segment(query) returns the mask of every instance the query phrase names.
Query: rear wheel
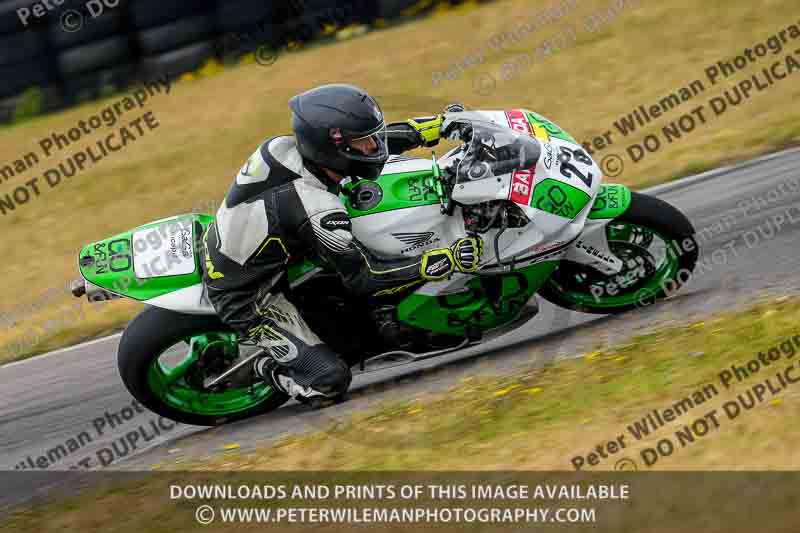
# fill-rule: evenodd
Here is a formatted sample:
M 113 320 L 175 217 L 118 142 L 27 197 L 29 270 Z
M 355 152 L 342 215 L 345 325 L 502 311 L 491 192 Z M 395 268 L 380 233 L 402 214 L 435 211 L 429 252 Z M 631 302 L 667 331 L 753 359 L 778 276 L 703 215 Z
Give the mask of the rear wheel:
M 656 301 L 672 295 L 690 279 L 699 255 L 699 249 L 691 223 L 680 211 L 663 200 L 638 193 L 632 193 L 630 209 L 605 227 L 610 250 L 625 264 L 618 274 L 606 275 L 587 265 L 564 260 L 539 292 L 543 297 L 558 306 L 587 313 L 612 314 L 650 305 Z
M 149 306 L 133 320 L 124 333 L 119 346 L 118 365 L 122 380 L 132 395 L 143 405 L 159 415 L 185 424 L 212 426 L 254 416 L 277 408 L 288 400 L 288 396 L 270 386 L 254 375 L 251 362 L 245 365 L 212 389 L 207 389 L 203 385 L 252 353 L 256 348 L 237 344 L 237 335 L 214 316 L 188 315 Z

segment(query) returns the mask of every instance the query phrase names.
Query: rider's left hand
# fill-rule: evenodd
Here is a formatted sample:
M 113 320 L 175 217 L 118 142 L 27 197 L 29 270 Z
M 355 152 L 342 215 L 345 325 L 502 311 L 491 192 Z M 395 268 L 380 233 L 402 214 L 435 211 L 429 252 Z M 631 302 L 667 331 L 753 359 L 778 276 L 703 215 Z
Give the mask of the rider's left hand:
M 431 147 L 436 146 L 439 142 L 441 134 L 441 128 L 443 120 L 443 115 L 437 115 L 433 116 L 412 118 L 406 122 L 419 134 L 419 145 L 425 147 Z

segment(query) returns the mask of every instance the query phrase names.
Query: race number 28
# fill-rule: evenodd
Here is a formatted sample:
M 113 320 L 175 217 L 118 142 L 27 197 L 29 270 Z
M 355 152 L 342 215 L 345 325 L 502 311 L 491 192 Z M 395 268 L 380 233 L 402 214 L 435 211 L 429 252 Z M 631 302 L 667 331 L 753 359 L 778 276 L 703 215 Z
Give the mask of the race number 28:
M 562 161 L 560 166 L 562 175 L 568 178 L 578 178 L 585 184 L 587 188 L 591 188 L 593 181 L 593 177 L 591 172 L 586 171 L 586 173 L 582 172 L 578 167 L 572 164 L 572 161 L 579 163 L 587 167 L 592 166 L 592 161 L 585 152 L 581 149 L 572 150 L 566 147 L 559 147 L 559 159 Z

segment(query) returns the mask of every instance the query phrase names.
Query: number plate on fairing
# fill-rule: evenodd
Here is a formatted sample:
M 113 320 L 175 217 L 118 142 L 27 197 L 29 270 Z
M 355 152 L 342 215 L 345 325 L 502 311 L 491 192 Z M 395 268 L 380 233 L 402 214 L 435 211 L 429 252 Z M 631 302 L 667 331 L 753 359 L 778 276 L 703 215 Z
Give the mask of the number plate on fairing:
M 168 221 L 133 233 L 134 269 L 137 278 L 143 279 L 190 274 L 194 272 L 196 267 L 194 243 L 194 232 L 192 220 L 188 218 Z

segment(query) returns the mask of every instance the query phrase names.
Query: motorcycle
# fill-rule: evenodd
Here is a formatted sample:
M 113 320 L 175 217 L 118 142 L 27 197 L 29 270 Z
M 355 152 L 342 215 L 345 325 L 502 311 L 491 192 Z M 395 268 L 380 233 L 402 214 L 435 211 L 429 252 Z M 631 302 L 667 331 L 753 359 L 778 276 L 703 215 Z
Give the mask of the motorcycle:
M 283 281 L 287 298 L 295 304 L 314 332 L 355 368 L 354 374 L 431 358 L 485 342 L 524 326 L 538 312 L 537 295 L 562 308 L 589 313 L 615 314 L 670 296 L 690 278 L 699 254 L 694 227 L 681 212 L 663 200 L 634 192 L 624 185 L 604 184 L 601 169 L 573 137 L 547 118 L 527 109 L 502 111 L 463 111 L 446 114 L 446 123 L 457 145 L 439 159 L 392 156 L 378 180 L 345 180 L 340 195 L 350 215 L 354 236 L 368 248 L 383 256 L 416 256 L 470 234 L 482 236 L 486 250 L 475 274 L 457 273 L 439 282 L 415 281 L 359 299 L 348 293 L 328 265 L 308 257 L 291 258 Z M 203 236 L 214 216 L 206 214 L 187 214 L 153 222 L 83 247 L 79 255 L 80 278 L 72 292 L 93 302 L 126 297 L 147 305 L 128 326 L 119 343 L 118 366 L 123 383 L 140 403 L 162 416 L 191 425 L 216 425 L 268 412 L 290 399 L 254 375 L 254 361 L 271 354 L 241 339 L 217 317 L 202 282 Z

